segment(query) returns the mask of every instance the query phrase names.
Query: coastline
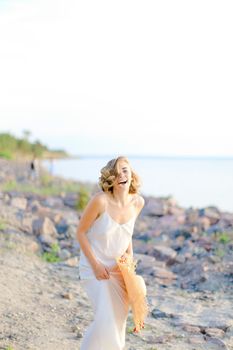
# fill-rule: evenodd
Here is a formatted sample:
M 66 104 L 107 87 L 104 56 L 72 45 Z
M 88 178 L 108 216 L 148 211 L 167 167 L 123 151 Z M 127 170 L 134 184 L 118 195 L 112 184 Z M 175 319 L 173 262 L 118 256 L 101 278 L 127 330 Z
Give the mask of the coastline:
M 233 211 L 231 193 L 233 193 L 233 186 L 232 182 L 233 174 L 233 161 L 225 160 L 206 160 L 161 159 L 136 158 L 130 160 L 133 167 L 140 175 L 142 181 L 141 194 L 147 196 L 163 197 L 174 196 L 180 205 L 187 208 L 189 207 L 200 208 L 210 206 L 214 206 L 219 207 L 221 211 Z M 53 165 L 48 161 L 43 163 L 52 174 L 56 174 L 65 178 L 83 182 L 88 181 L 94 183 L 98 182 L 99 170 L 105 165 L 109 158 L 97 157 L 99 158 L 91 158 L 58 160 L 54 160 Z
M 85 188 L 89 196 L 97 190 L 95 186 L 72 182 L 49 174 L 43 169 L 38 178 L 28 180 L 28 170 L 26 165 L 0 160 L 0 187 L 10 181 L 16 185 L 14 189 L 0 190 L 0 248 L 3 273 L 0 277 L 0 283 L 3 287 L 0 298 L 0 309 L 4 331 L 0 341 L 0 345 L 5 347 L 10 345 L 16 349 L 23 349 L 27 343 L 33 349 L 75 350 L 83 334 L 87 320 L 91 319 L 91 311 L 78 280 L 78 263 L 80 251 L 76 238 L 76 228 L 85 203 L 78 208 Z M 137 272 L 144 277 L 147 287 L 150 312 L 142 336 L 137 338 L 131 332 L 132 318 L 129 314 L 127 330 L 127 344 L 133 348 L 149 350 L 152 342 L 158 350 L 165 350 L 167 345 L 176 350 L 191 350 L 197 343 L 199 347 L 208 347 L 218 350 L 218 346 L 231 346 L 233 339 L 233 331 L 232 316 L 229 312 L 232 302 L 233 282 L 233 263 L 232 259 L 233 247 L 233 213 L 220 212 L 216 206 L 198 209 L 180 207 L 172 196 L 166 198 L 147 196 L 145 200 L 145 206 L 136 222 L 133 237 L 134 256 L 137 261 Z M 34 318 L 30 310 L 36 310 L 37 323 L 29 321 Z M 46 193 L 42 191 L 44 187 L 60 191 Z M 4 285 L 11 285 L 11 298 L 8 297 L 9 291 Z M 21 308 L 17 318 L 6 316 L 16 313 Z M 27 294 L 27 303 L 19 297 Z M 21 186 L 27 184 L 26 191 L 19 190 Z M 51 328 L 54 335 L 46 333 L 46 329 Z M 20 324 L 27 324 L 23 333 Z M 14 337 L 8 337 L 14 328 Z M 18 304 L 12 304 L 12 300 L 18 300 Z M 56 327 L 52 326 L 56 316 Z M 40 329 L 35 328 L 39 321 Z M 74 338 L 68 336 L 73 332 Z M 33 188 L 39 191 L 33 193 Z M 11 274 L 16 270 L 16 276 Z M 68 307 L 69 313 L 64 312 Z M 53 308 L 52 314 L 49 305 Z

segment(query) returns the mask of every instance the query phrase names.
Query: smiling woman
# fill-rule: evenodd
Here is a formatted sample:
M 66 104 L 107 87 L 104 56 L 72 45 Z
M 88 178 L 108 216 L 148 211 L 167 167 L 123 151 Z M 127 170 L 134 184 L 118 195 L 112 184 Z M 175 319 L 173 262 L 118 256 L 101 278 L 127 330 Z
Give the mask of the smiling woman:
M 99 180 L 99 184 L 103 191 L 109 191 L 113 194 L 113 185 L 116 184 L 120 185 L 121 184 L 129 184 L 130 187 L 129 190 L 130 193 L 137 193 L 138 189 L 140 186 L 140 181 L 138 176 L 132 169 L 129 163 L 128 158 L 122 156 L 115 159 L 110 160 L 105 167 L 101 168 L 101 175 Z
M 135 221 L 144 205 L 144 199 L 138 194 L 139 184 L 139 178 L 131 167 L 127 158 L 123 157 L 119 157 L 109 161 L 105 167 L 101 169 L 101 175 L 99 181 L 102 192 L 97 193 L 91 200 L 87 206 L 80 221 L 77 231 L 77 238 L 80 244 L 81 250 L 80 262 L 79 267 L 81 282 L 93 306 L 94 312 L 94 320 L 88 329 L 85 335 L 81 346 L 81 350 L 98 350 L 102 349 L 115 350 L 123 350 L 125 343 L 125 336 L 126 324 L 129 308 L 129 298 L 123 275 L 117 263 L 118 259 L 123 258 L 127 255 L 133 257 L 132 237 Z

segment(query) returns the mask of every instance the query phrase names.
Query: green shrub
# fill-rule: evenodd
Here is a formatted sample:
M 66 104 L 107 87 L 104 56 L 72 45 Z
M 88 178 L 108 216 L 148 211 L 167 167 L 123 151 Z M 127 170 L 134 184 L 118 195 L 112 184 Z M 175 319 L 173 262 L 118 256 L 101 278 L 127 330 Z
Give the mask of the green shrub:
M 58 255 L 59 249 L 60 249 L 58 244 L 57 243 L 53 243 L 51 247 L 51 251 L 49 252 L 45 252 L 42 254 L 42 258 L 44 261 L 52 263 L 61 261 L 61 260 Z
M 12 135 L 8 133 L 0 133 L 0 150 L 5 152 L 15 151 L 17 148 L 17 138 L 16 138 Z
M 76 204 L 76 210 L 83 210 L 86 206 L 89 200 L 90 196 L 89 192 L 85 187 L 81 187 L 79 191 L 79 197 Z
M 0 150 L 0 158 L 1 158 L 10 159 L 8 160 L 12 159 L 12 153 L 10 151 L 4 150 Z
M 1 190 L 4 191 L 8 192 L 9 191 L 16 190 L 17 188 L 17 184 L 15 180 L 10 180 L 12 181 L 8 181 L 2 184 L 1 186 Z
M 226 233 L 222 233 L 218 235 L 218 241 L 221 243 L 226 244 L 230 242 L 231 240 L 230 236 Z
M 6 223 L 0 219 L 0 231 L 4 231 L 6 228 Z

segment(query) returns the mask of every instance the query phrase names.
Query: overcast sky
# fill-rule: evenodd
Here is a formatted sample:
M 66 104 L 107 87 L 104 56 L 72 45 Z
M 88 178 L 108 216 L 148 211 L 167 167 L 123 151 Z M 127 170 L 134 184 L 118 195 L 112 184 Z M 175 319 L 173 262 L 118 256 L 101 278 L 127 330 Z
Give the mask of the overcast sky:
M 0 0 L 0 132 L 9 131 L 16 135 L 22 135 L 22 130 L 26 129 L 32 131 L 32 139 L 38 138 L 52 148 L 63 148 L 75 154 L 203 155 L 224 156 L 233 156 L 233 142 L 232 138 L 233 122 L 233 1 L 199 0 L 119 1 L 37 0 Z

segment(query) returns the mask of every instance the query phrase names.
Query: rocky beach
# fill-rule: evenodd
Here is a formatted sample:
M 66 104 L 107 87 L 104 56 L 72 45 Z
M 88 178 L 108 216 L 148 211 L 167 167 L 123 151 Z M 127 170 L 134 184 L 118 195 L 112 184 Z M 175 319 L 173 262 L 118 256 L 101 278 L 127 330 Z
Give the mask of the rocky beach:
M 80 250 L 76 237 L 76 229 L 82 212 L 85 189 L 91 194 L 97 190 L 96 185 L 68 183 L 65 179 L 50 176 L 41 168 L 36 178 L 29 178 L 27 164 L 0 159 L 0 313 L 1 317 L 0 330 L 0 350 L 78 350 L 85 328 L 92 318 L 91 306 L 80 284 L 78 268 Z M 126 342 L 126 350 L 219 350 L 224 349 L 233 350 L 233 213 L 220 211 L 217 207 L 195 208 L 182 208 L 173 197 L 163 198 L 145 197 L 145 207 L 136 221 L 133 239 L 134 255 L 137 262 L 137 272 L 144 277 L 147 286 L 149 311 L 144 330 L 134 335 L 131 312 L 128 319 Z M 43 190 L 46 184 L 46 189 L 55 187 L 54 193 Z

